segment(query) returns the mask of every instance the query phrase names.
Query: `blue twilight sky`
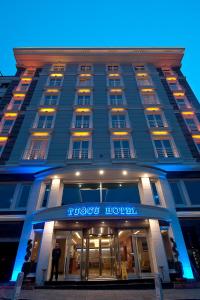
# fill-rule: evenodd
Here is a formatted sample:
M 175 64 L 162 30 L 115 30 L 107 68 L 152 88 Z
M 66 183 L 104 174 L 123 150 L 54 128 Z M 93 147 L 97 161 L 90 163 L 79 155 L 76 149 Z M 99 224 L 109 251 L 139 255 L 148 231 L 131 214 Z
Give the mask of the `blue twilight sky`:
M 34 0 L 30 1 L 24 0 L 6 0 L 0 2 L 0 71 L 5 75 L 12 75 L 15 71 L 15 63 L 12 50 L 14 47 L 35 46 L 43 47 L 52 46 L 120 46 L 164 46 L 185 47 L 186 51 L 182 69 L 197 96 L 200 100 L 200 80 L 199 76 L 200 64 L 200 0 L 139 0 L 99 0 L 72 1 L 66 0 Z

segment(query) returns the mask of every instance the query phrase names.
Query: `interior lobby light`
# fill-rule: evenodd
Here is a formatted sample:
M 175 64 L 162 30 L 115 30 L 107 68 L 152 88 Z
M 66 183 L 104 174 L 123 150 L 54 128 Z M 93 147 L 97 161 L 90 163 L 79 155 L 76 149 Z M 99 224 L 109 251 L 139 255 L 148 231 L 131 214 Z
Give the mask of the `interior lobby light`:
M 124 176 L 128 174 L 129 173 L 125 170 L 123 170 L 122 173 Z
M 78 171 L 76 171 L 75 174 L 76 176 L 80 176 L 80 172 Z
M 104 170 L 99 170 L 99 174 L 102 175 L 104 174 Z

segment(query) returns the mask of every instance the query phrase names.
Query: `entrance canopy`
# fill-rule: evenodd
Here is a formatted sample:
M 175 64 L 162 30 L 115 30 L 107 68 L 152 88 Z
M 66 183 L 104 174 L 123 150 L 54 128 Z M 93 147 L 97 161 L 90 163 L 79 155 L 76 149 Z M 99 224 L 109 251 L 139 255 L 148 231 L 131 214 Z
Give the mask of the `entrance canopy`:
M 140 218 L 149 219 L 156 219 L 165 221 L 170 222 L 171 218 L 170 216 L 170 212 L 165 208 L 158 207 L 146 205 L 127 203 L 120 203 L 116 202 L 108 203 L 101 203 L 79 203 L 50 208 L 43 210 L 38 212 L 33 215 L 33 223 L 43 222 L 47 221 L 70 220 L 81 220 L 107 219 L 125 219 L 129 218 L 134 219 L 142 219 Z

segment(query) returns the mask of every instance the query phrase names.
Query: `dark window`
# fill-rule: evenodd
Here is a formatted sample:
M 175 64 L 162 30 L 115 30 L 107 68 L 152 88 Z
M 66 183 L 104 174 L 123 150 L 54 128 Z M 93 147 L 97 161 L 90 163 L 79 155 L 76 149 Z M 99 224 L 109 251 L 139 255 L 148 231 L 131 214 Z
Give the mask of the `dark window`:
M 192 205 L 200 205 L 200 196 L 199 198 L 200 192 L 200 180 L 195 180 L 197 181 L 184 181 L 185 185 L 186 188 Z
M 160 201 L 159 196 L 157 189 L 156 184 L 155 182 L 151 182 L 151 187 L 154 201 L 155 205 L 160 205 Z
M 16 185 L 14 184 L 0 184 L 0 196 L 1 194 L 0 201 L 0 208 L 4 209 L 6 208 L 10 208 L 11 202 L 12 204 L 12 199 L 15 191 Z
M 82 202 L 100 202 L 100 185 L 98 184 L 83 184 L 85 185 L 81 185 L 80 190 L 81 198 Z
M 42 203 L 42 207 L 46 207 L 47 205 L 48 200 L 50 192 L 51 185 L 50 184 L 46 184 L 44 195 Z
M 184 204 L 183 198 L 182 198 L 179 187 L 178 182 L 170 182 L 170 184 L 172 192 L 175 202 L 175 204 Z
M 106 202 L 125 202 L 140 203 L 140 197 L 137 183 L 130 183 L 123 184 L 113 183 L 109 183 L 107 184 L 103 184 L 103 193 L 102 191 L 103 201 Z
M 31 187 L 31 185 L 29 184 L 23 184 L 21 187 L 20 194 L 17 207 L 26 207 L 27 205 L 29 195 Z
M 65 205 L 74 203 L 81 202 L 81 198 L 79 189 L 78 185 L 64 185 L 63 190 L 62 201 L 62 205 Z

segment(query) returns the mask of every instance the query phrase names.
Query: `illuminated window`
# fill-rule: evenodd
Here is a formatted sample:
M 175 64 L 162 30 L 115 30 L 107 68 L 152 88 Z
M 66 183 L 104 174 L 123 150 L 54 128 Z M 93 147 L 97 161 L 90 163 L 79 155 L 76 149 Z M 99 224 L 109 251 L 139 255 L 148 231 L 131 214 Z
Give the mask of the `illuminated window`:
M 54 77 L 49 77 L 48 82 L 48 86 L 55 87 L 59 87 L 61 86 L 63 81 L 63 77 L 62 76 L 58 77 L 56 76 Z
M 53 126 L 54 121 L 55 117 L 55 115 L 53 114 L 40 114 L 36 117 L 36 121 L 34 125 L 35 128 L 52 128 Z
M 61 72 L 65 71 L 65 64 L 56 64 L 52 66 L 52 71 L 57 72 Z
M 115 106 L 121 106 L 121 105 L 123 106 L 125 104 L 124 97 L 122 94 L 109 94 L 109 104 Z
M 116 79 L 112 78 L 110 78 L 109 77 L 108 82 L 109 87 L 118 87 L 122 85 L 121 80 L 120 78 L 114 78 Z
M 154 150 L 155 150 L 156 157 L 161 158 L 172 158 L 177 157 L 179 156 L 176 149 L 175 144 L 171 137 L 159 137 L 155 136 L 157 137 L 153 137 Z
M 90 115 L 85 115 L 86 114 L 82 115 L 76 115 L 75 118 L 75 123 L 74 125 L 76 125 L 73 127 L 78 128 L 89 128 L 90 126 Z
M 134 157 L 133 147 L 131 143 L 130 144 L 130 139 L 112 139 L 112 143 L 111 154 L 112 158 L 117 159 L 129 159 Z
M 79 66 L 80 70 L 81 71 L 85 72 L 88 71 L 92 71 L 92 65 L 86 64 L 85 65 L 81 65 Z
M 7 119 L 3 118 L 0 125 L 0 133 L 5 134 L 9 134 L 11 131 L 15 121 L 15 119 Z
M 48 138 L 41 137 L 31 137 L 28 143 L 24 154 L 23 159 L 28 160 L 45 160 L 47 156 L 47 155 L 49 140 Z
M 79 160 L 90 159 L 91 157 L 91 139 L 80 139 L 76 140 L 72 139 L 71 142 L 71 151 L 69 153 L 69 159 L 81 159 Z
M 110 64 L 112 65 L 107 65 L 107 71 L 119 71 L 120 67 L 119 65 L 115 64 Z
M 165 127 L 166 125 L 166 121 L 164 124 L 163 116 L 159 113 L 150 113 L 146 114 L 146 116 L 148 125 L 150 128 L 157 127 Z

